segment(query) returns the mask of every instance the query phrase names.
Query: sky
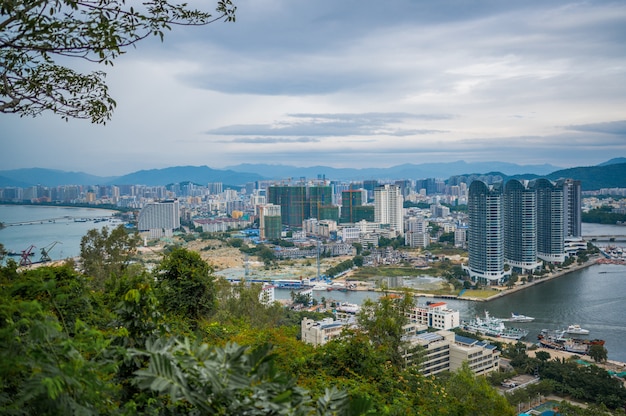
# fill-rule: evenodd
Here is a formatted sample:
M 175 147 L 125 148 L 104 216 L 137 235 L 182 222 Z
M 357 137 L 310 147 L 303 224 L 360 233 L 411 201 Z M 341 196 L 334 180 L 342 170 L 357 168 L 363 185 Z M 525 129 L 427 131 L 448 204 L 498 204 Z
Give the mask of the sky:
M 0 113 L 0 170 L 40 167 L 105 176 L 122 175 L 139 170 L 189 165 L 221 169 L 244 163 L 345 167 L 387 167 L 408 163 L 505 161 L 522 165 L 551 164 L 560 168 L 595 165 L 617 157 L 626 157 L 626 1 L 389 0 L 233 0 L 238 7 L 236 23 L 217 22 L 203 27 L 176 27 L 163 40 L 149 39 L 129 50 L 110 67 L 89 67 L 82 61 L 69 61 L 71 67 L 106 70 L 110 94 L 118 103 L 111 121 L 102 127 L 83 120 L 64 121 L 52 114 L 32 118 Z

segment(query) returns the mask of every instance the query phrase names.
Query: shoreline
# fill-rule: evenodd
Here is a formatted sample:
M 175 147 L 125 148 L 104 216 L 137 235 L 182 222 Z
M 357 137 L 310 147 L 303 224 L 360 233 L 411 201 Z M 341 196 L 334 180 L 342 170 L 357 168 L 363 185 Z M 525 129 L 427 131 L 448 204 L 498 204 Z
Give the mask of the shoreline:
M 463 299 L 475 301 L 486 302 L 508 295 L 512 294 L 530 287 L 558 278 L 565 276 L 573 272 L 590 267 L 596 264 L 601 257 L 599 256 L 591 256 L 587 262 L 580 264 L 570 265 L 567 269 L 563 269 L 553 272 L 539 278 L 534 278 L 532 282 L 528 282 L 517 285 L 511 288 L 505 288 L 498 293 L 486 298 L 476 298 L 459 296 L 457 299 Z
M 431 298 L 452 299 L 465 301 L 482 302 L 488 302 L 517 292 L 536 285 L 558 278 L 565 276 L 573 272 L 587 268 L 597 264 L 603 257 L 599 255 L 595 255 L 590 257 L 587 262 L 580 264 L 575 264 L 568 266 L 568 268 L 555 271 L 541 277 L 533 279 L 533 281 L 521 284 L 517 284 L 511 288 L 500 286 L 497 287 L 497 293 L 487 297 L 477 297 L 449 294 L 440 294 L 425 292 L 414 292 L 413 297 Z M 358 291 L 383 292 L 383 290 L 374 288 L 362 281 L 355 281 L 356 286 L 353 290 Z M 342 282 L 348 280 L 352 273 L 348 272 L 349 273 L 336 280 Z M 386 289 L 385 291 L 391 293 L 402 293 L 402 290 L 394 289 Z M 469 289 L 466 293 L 472 293 Z

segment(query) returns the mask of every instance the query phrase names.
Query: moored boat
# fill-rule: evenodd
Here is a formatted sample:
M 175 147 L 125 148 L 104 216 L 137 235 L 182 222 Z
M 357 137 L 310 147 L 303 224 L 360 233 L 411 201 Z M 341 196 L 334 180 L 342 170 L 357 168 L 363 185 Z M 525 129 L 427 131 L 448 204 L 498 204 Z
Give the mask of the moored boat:
M 566 330 L 549 330 L 543 329 L 538 336 L 539 344 L 544 347 L 559 350 L 580 354 L 588 354 L 592 345 L 604 345 L 605 341 L 601 339 L 585 339 L 569 337 L 566 336 Z
M 590 331 L 586 329 L 581 328 L 580 325 L 574 324 L 576 325 L 569 325 L 565 331 L 565 332 L 569 334 L 580 335 L 585 335 L 589 334 Z
M 481 318 L 477 316 L 475 319 L 463 324 L 463 328 L 468 331 L 476 333 L 480 333 L 484 335 L 518 340 L 523 338 L 528 335 L 528 331 L 523 329 L 511 327 L 507 329 L 502 319 L 495 318 L 490 316 L 488 311 L 485 311 L 485 317 Z

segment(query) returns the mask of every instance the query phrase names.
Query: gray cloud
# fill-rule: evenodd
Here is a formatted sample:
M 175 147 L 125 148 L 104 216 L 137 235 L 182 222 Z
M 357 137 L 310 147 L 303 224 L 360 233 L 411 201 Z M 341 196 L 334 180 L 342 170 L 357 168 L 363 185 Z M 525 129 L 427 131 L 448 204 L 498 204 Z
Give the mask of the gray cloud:
M 444 133 L 444 130 L 428 129 L 410 129 L 394 127 L 394 123 L 401 123 L 407 120 L 443 120 L 452 119 L 451 115 L 395 113 L 332 114 L 290 113 L 287 120 L 272 124 L 262 125 L 257 124 L 249 125 L 233 125 L 220 127 L 209 130 L 205 133 L 213 135 L 261 135 L 284 136 L 332 136 L 379 135 L 404 136 Z
M 626 3 L 611 1 L 580 2 L 571 0 L 509 2 L 498 0 L 428 2 L 407 0 L 388 2 L 367 1 L 238 0 L 238 16 L 235 24 L 218 23 L 201 28 L 174 28 L 163 44 L 154 38 L 123 55 L 113 68 L 99 68 L 83 62 L 79 65 L 89 70 L 106 69 L 111 93 L 119 104 L 112 121 L 103 127 L 79 121 L 63 122 L 50 115 L 32 119 L 0 114 L 0 137 L 5 151 L 0 154 L 0 166 L 5 169 L 39 166 L 101 174 L 121 174 L 145 168 L 192 164 L 220 167 L 245 162 L 271 161 L 303 165 L 386 166 L 416 161 L 503 160 L 519 163 L 550 163 L 562 166 L 588 165 L 625 155 L 626 61 Z
M 595 123 L 580 125 L 571 125 L 566 127 L 567 129 L 576 131 L 587 132 L 592 132 L 603 133 L 622 136 L 626 136 L 626 120 L 620 120 L 618 121 L 605 122 L 599 123 Z

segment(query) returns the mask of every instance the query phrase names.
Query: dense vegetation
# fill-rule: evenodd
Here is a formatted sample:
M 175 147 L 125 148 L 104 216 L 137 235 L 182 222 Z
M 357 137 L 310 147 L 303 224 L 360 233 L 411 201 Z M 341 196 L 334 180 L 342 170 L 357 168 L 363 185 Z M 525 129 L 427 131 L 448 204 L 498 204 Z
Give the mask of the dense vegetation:
M 626 223 L 626 214 L 622 214 L 611 212 L 611 208 L 607 206 L 594 209 L 587 212 L 582 212 L 582 221 L 588 223 L 611 224 Z
M 611 408 L 619 414 L 624 414 L 624 405 L 626 401 L 626 391 L 622 380 L 614 377 L 606 369 L 593 365 L 581 365 L 575 361 L 576 355 L 570 360 L 551 359 L 550 353 L 543 351 L 538 351 L 535 357 L 529 357 L 526 352 L 526 345 L 522 343 L 510 344 L 504 349 L 503 354 L 511 359 L 510 363 L 518 373 L 524 373 L 538 375 L 542 381 L 528 389 L 512 394 L 508 399 L 513 403 L 520 403 L 537 394 L 546 395 L 552 394 L 570 397 L 575 400 L 592 404 L 595 412 L 590 414 L 602 414 Z M 596 361 L 606 361 L 606 348 L 597 345 L 597 353 L 592 353 Z M 575 412 L 562 414 L 588 414 Z
M 300 322 L 303 317 L 321 317 L 310 312 L 295 312 L 276 304 L 265 306 L 259 299 L 260 287 L 241 284 L 234 286 L 213 276 L 212 269 L 197 253 L 174 247 L 152 271 L 134 263 L 132 255 L 138 239 L 119 230 L 91 232 L 84 237 L 80 263 L 20 270 L 10 258 L 0 271 L 0 413 L 12 415 L 120 414 L 315 415 L 515 415 L 515 408 L 482 377 L 475 377 L 468 368 L 436 378 L 421 375 L 416 366 L 405 367 L 398 354 L 404 320 L 401 310 L 410 304 L 410 296 L 366 304 L 358 322 L 368 331 L 348 331 L 345 337 L 316 348 L 299 341 Z M 607 402 L 622 393 L 615 389 L 607 394 Z

